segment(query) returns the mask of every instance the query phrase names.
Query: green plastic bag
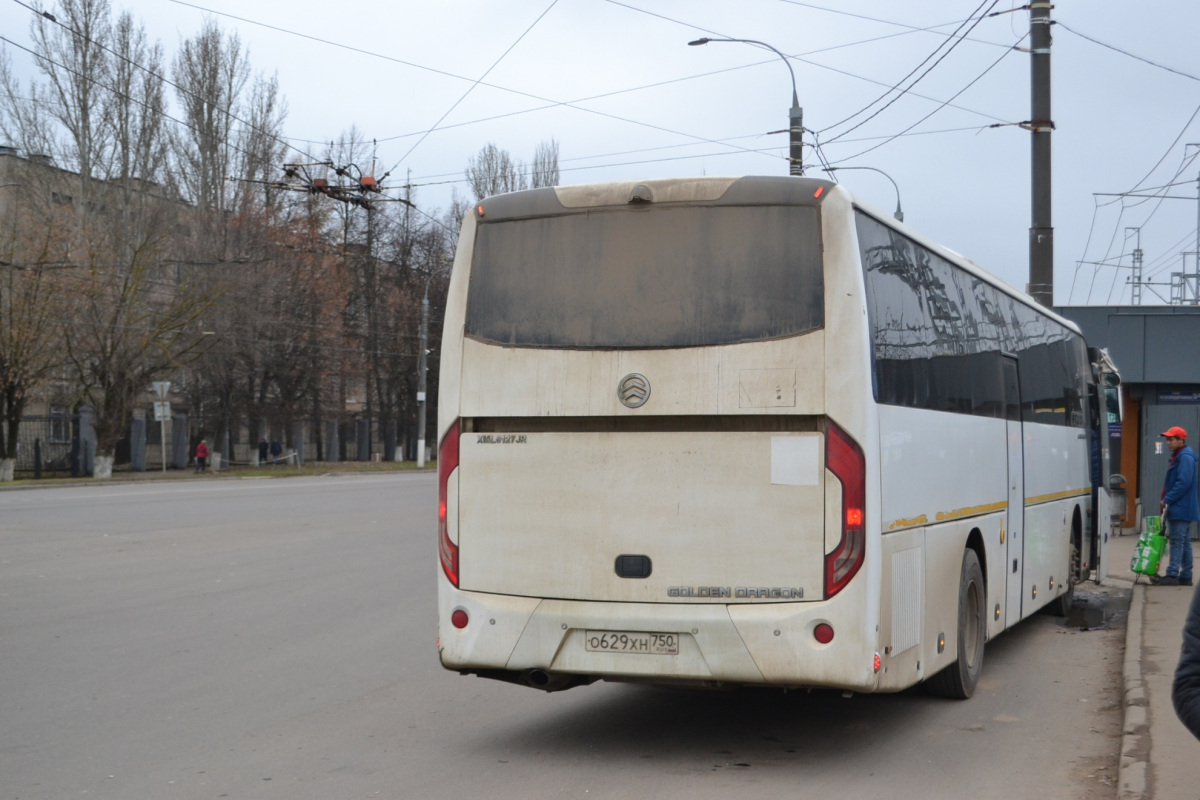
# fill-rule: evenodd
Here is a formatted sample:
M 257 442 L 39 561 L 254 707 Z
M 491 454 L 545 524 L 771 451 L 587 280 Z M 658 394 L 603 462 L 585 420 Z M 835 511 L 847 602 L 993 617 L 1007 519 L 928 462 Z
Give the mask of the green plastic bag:
M 1161 558 L 1166 547 L 1166 537 L 1161 534 L 1161 518 L 1157 516 L 1147 516 L 1146 521 L 1146 530 L 1139 538 L 1131 564 L 1131 571 L 1140 575 L 1156 575 Z

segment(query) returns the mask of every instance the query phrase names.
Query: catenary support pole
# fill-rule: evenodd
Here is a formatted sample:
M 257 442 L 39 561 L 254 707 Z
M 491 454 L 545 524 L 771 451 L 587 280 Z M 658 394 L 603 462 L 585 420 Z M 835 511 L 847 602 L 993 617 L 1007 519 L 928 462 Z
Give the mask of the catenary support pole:
M 1200 305 L 1200 174 L 1198 174 L 1197 181 L 1197 225 L 1196 248 L 1192 286 L 1193 290 L 1193 304 Z
M 1053 249 L 1051 161 L 1051 137 L 1054 126 L 1051 114 L 1051 3 L 1046 0 L 1030 3 L 1031 41 L 1031 118 L 1029 125 L 1031 132 L 1031 225 L 1029 235 L 1030 256 L 1028 293 L 1043 306 L 1050 307 L 1053 303 L 1054 258 Z
M 425 293 L 422 303 L 420 330 L 419 370 L 417 400 L 418 405 L 417 456 L 417 467 L 422 469 L 425 465 L 426 441 L 425 437 L 426 420 L 427 364 L 429 311 L 428 284 L 427 280 Z
M 418 390 L 417 394 L 418 410 L 417 453 L 417 468 L 424 468 L 426 459 L 425 455 L 427 376 L 428 336 L 429 316 L 429 286 L 434 277 L 451 269 L 452 265 L 447 264 L 430 272 L 426 278 L 422 303 L 422 312 L 420 330 L 420 346 L 418 362 Z

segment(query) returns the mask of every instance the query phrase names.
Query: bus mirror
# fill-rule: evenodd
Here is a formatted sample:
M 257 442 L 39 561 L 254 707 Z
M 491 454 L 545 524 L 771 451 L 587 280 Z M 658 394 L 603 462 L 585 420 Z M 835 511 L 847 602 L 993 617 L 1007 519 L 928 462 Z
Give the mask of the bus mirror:
M 1104 403 L 1107 416 L 1107 420 L 1109 424 L 1118 423 L 1124 418 L 1123 395 L 1119 388 L 1113 387 L 1104 389 Z

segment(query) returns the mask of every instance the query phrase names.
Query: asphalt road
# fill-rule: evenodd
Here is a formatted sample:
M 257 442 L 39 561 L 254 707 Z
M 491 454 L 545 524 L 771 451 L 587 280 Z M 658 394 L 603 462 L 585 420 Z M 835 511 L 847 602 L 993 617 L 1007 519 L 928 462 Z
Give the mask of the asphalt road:
M 957 797 L 1116 798 L 1124 598 L 1114 591 L 1087 596 L 1089 624 L 1108 617 L 1108 629 L 1083 632 L 1041 615 L 988 644 L 981 688 L 969 702 L 946 701 L 914 692 L 885 696 L 763 691 L 700 693 L 600 683 L 554 695 L 444 672 L 435 654 L 435 478 L 429 473 L 266 480 L 206 479 L 0 492 L 0 800 L 36 798 L 478 798 Z

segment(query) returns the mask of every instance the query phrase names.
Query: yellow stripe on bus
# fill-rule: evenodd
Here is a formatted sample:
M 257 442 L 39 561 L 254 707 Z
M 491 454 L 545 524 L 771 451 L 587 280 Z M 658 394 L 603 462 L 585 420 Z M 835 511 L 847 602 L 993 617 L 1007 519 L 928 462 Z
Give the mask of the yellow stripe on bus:
M 1029 506 L 1072 497 L 1086 496 L 1090 494 L 1090 489 L 1074 489 L 1040 496 L 1028 497 L 1025 500 L 1025 506 Z
M 927 524 L 928 518 L 923 514 L 918 517 L 910 519 L 900 519 L 892 522 L 888 527 L 889 531 L 902 528 L 914 527 Z
M 937 512 L 935 519 L 939 522 L 955 520 L 973 516 L 977 516 L 1007 509 L 1009 503 L 1001 502 L 968 507 L 946 512 Z M 1026 507 L 1072 497 L 1081 497 L 1086 496 L 1091 492 L 1086 489 L 1075 489 L 1051 494 L 1025 498 Z M 886 530 L 893 531 L 925 525 L 929 521 L 927 515 L 921 515 L 916 517 L 895 520 L 885 526 Z
M 993 503 L 963 508 L 947 512 L 938 512 L 935 518 L 939 521 L 944 521 L 979 515 L 1007 509 L 1008 505 L 1007 501 Z

